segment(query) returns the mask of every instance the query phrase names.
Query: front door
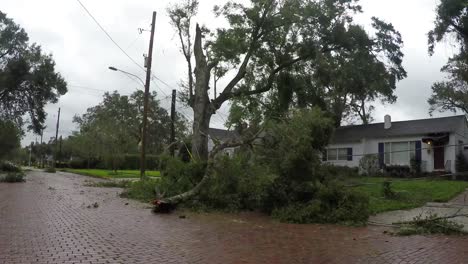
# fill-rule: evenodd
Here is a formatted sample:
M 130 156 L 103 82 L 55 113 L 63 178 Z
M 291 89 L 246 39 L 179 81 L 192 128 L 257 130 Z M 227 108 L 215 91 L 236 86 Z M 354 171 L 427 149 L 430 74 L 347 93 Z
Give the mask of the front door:
M 444 145 L 440 145 L 438 146 L 434 146 L 434 169 L 437 170 L 443 170 L 445 169 L 445 165 L 444 163 L 445 159 L 444 157 L 445 147 Z

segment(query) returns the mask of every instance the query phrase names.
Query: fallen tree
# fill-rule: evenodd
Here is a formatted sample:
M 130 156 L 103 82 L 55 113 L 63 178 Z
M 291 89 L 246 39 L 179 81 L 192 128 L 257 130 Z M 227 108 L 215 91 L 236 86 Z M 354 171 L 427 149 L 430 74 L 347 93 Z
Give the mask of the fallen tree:
M 222 152 L 225 148 L 232 148 L 250 144 L 257 139 L 261 133 L 265 129 L 261 128 L 257 132 L 252 134 L 249 136 L 247 135 L 240 139 L 233 139 L 223 142 L 215 141 L 215 145 L 213 149 L 209 154 L 208 159 L 206 165 L 205 172 L 201 180 L 190 190 L 181 194 L 172 197 L 159 199 L 154 202 L 156 207 L 155 210 L 157 212 L 168 212 L 175 208 L 175 204 L 176 205 L 198 194 L 204 187 L 213 175 L 214 170 L 215 166 L 215 160 L 218 154 Z

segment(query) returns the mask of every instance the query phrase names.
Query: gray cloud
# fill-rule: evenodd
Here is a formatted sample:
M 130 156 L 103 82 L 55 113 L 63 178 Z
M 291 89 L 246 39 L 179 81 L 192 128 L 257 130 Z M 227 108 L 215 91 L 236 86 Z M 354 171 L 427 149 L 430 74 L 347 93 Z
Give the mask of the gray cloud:
M 58 69 L 70 84 L 69 93 L 62 97 L 58 104 L 45 107 L 49 113 L 45 135 L 46 140 L 55 134 L 55 117 L 58 106 L 62 108 L 61 128 L 60 132 L 65 136 L 75 129 L 72 119 L 75 114 L 83 114 L 87 108 L 95 105 L 101 101 L 102 92 L 97 90 L 116 91 L 127 94 L 139 88 L 139 84 L 120 74 L 107 70 L 108 65 L 112 65 L 144 77 L 144 72 L 135 65 L 118 50 L 96 25 L 75 0 L 45 0 L 41 1 L 27 0 L 2 0 L 2 11 L 26 29 L 32 41 L 41 44 L 45 51 L 53 53 Z M 440 69 L 455 49 L 447 43 L 438 46 L 435 56 L 429 57 L 427 50 L 427 32 L 432 28 L 435 15 L 436 2 L 431 0 L 361 0 L 365 12 L 357 16 L 357 21 L 370 30 L 370 16 L 376 16 L 392 23 L 402 34 L 405 45 L 404 51 L 405 55 L 404 65 L 408 72 L 408 78 L 398 84 L 397 92 L 398 100 L 396 104 L 382 106 L 376 103 L 375 119 L 380 122 L 385 114 L 390 114 L 397 120 L 428 117 L 427 99 L 431 93 L 431 84 L 443 78 Z M 178 42 L 165 11 L 166 7 L 175 1 L 137 0 L 130 1 L 120 0 L 103 0 L 99 1 L 81 0 L 113 37 L 138 63 L 142 64 L 143 60 L 142 54 L 147 52 L 148 33 L 138 34 L 137 28 L 149 28 L 152 10 L 158 11 L 156 31 L 153 71 L 158 77 L 166 82 L 170 87 L 155 80 L 152 84 L 152 90 L 156 90 L 162 98 L 171 94 L 171 88 L 177 88 L 180 80 L 186 76 L 186 70 L 184 60 L 180 53 Z M 223 22 L 214 19 L 211 11 L 214 4 L 221 4 L 227 1 L 203 0 L 200 6 L 200 14 L 195 21 L 213 27 L 217 26 Z M 228 105 L 222 107 L 221 114 L 213 117 L 212 126 L 222 127 L 228 110 Z M 28 134 L 23 140 L 23 144 L 27 144 L 36 137 Z M 190 116 L 190 109 L 179 108 L 185 114 Z M 169 108 L 169 100 L 163 100 L 162 105 Z

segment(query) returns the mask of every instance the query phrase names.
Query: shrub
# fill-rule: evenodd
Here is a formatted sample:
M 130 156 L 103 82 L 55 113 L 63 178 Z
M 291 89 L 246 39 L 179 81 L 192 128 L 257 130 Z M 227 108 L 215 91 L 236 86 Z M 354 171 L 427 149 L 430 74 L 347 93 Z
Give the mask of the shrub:
M 412 158 L 410 161 L 410 166 L 412 174 L 413 173 L 417 176 L 421 175 L 422 171 L 422 162 L 421 160 Z
M 320 168 L 320 174 L 323 175 L 327 175 L 335 179 L 346 179 L 352 177 L 359 177 L 359 168 L 353 168 L 345 166 L 340 166 L 325 164 L 323 164 Z
M 456 157 L 456 162 L 455 164 L 457 173 L 464 172 L 468 172 L 468 163 L 463 153 L 458 153 Z
M 366 155 L 360 159 L 359 164 L 359 173 L 366 176 L 375 176 L 379 174 L 380 170 L 379 161 L 377 156 L 375 155 Z
M 388 165 L 390 166 L 385 166 L 384 170 L 387 175 L 391 177 L 403 178 L 407 178 L 411 176 L 411 169 L 409 166 L 399 165 Z
M 123 158 L 123 160 L 120 166 L 120 169 L 127 170 L 136 170 L 140 168 L 140 161 L 141 155 L 139 154 L 126 154 Z M 157 170 L 159 167 L 159 156 L 155 155 L 146 155 L 146 168 L 149 170 Z
M 52 167 L 48 167 L 44 169 L 44 172 L 51 173 L 56 173 L 56 169 Z
M 366 222 L 369 216 L 369 198 L 365 195 L 358 192 L 343 188 L 343 187 L 333 183 L 326 186 L 324 185 L 319 188 L 316 196 L 310 201 L 303 203 L 293 203 L 283 207 L 277 208 L 272 211 L 272 216 L 280 221 L 298 223 L 357 223 L 362 224 Z
M 266 196 L 267 189 L 273 181 L 274 175 L 270 174 L 268 169 L 263 166 L 257 165 L 251 162 L 247 156 L 239 155 L 232 157 L 220 156 L 217 160 L 216 168 L 205 189 L 202 190 L 194 206 L 199 206 L 229 211 L 244 210 L 254 210 L 260 208 Z
M 73 160 L 69 162 L 69 167 L 75 169 L 89 169 L 96 168 L 98 164 L 100 161 L 94 158 L 88 159 L 77 158 L 73 158 Z
M 384 198 L 389 199 L 393 199 L 397 198 L 398 195 L 397 194 L 395 191 L 393 191 L 391 184 L 393 182 L 389 181 L 384 181 L 382 184 L 382 194 Z
M 128 188 L 121 194 L 121 197 L 127 197 L 133 199 L 139 200 L 145 202 L 149 202 L 157 198 L 156 189 L 158 184 L 158 180 L 156 179 L 145 179 L 143 180 L 135 181 L 128 184 Z
M 25 181 L 24 177 L 24 173 L 22 172 L 8 172 L 7 175 L 0 179 L 1 182 L 6 182 L 10 183 L 23 182 Z
M 158 186 L 160 194 L 165 197 L 168 197 L 182 193 L 191 189 L 200 181 L 204 174 L 205 165 L 201 163 L 193 162 L 184 162 L 177 157 L 163 156 L 161 159 L 161 178 L 160 182 Z
M 0 161 L 0 171 L 9 172 L 21 172 L 21 168 L 10 162 L 6 161 Z

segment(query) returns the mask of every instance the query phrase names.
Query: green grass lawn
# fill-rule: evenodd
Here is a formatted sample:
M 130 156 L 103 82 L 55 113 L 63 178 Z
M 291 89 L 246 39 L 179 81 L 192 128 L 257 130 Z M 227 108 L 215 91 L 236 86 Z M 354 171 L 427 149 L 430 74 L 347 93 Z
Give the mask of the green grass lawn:
M 62 169 L 62 171 L 88 176 L 100 178 L 139 178 L 140 176 L 140 171 L 138 170 L 119 170 L 118 169 L 117 174 L 113 171 L 109 170 L 97 169 Z M 158 177 L 160 176 L 160 172 L 158 171 L 146 171 L 146 175 L 150 177 Z
M 355 189 L 368 194 L 370 198 L 370 209 L 372 214 L 393 210 L 408 209 L 419 207 L 428 202 L 446 202 L 463 192 L 468 186 L 468 182 L 441 180 L 414 180 L 388 179 L 392 181 L 392 190 L 399 193 L 401 197 L 397 199 L 387 199 L 383 197 L 382 190 L 382 183 L 387 179 L 383 178 L 360 178 L 355 181 L 366 184 L 365 185 L 354 187 Z

